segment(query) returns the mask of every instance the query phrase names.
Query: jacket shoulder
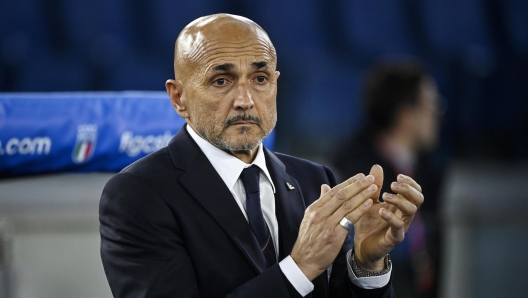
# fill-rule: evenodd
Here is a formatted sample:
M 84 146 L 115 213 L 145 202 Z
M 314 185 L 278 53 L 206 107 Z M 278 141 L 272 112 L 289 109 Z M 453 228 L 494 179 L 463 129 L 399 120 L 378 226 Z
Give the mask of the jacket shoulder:
M 144 157 L 139 159 L 123 169 L 120 174 L 126 173 L 133 174 L 136 176 L 156 184 L 160 183 L 169 177 L 174 178 L 177 174 L 170 155 L 168 148 L 165 147 Z
M 324 183 L 329 185 L 333 187 L 336 183 L 335 175 L 329 167 L 298 157 L 293 156 L 286 154 L 274 152 L 278 159 L 284 164 L 286 172 L 297 180 L 302 184 L 306 184 L 317 185 L 317 187 Z
M 306 159 L 290 155 L 278 152 L 273 152 L 273 154 L 279 158 L 285 165 L 297 166 L 308 167 L 312 167 L 319 168 L 324 166 Z

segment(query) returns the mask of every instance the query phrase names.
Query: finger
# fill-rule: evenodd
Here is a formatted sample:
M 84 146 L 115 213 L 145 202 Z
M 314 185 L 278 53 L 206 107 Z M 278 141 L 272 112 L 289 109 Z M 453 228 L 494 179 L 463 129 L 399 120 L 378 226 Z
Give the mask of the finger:
M 417 206 L 409 201 L 404 197 L 400 195 L 396 195 L 387 193 L 383 193 L 383 198 L 388 204 L 393 205 L 398 208 L 401 212 L 403 216 L 412 216 L 416 213 L 417 209 Z M 393 209 L 391 211 L 394 213 Z
M 331 220 L 335 221 L 335 219 L 334 218 L 340 218 L 339 219 L 339 223 L 335 226 L 336 231 L 342 231 L 340 232 L 346 231 L 347 234 L 349 231 L 348 229 L 341 225 L 340 221 L 342 220 L 340 219 L 347 218 L 353 224 L 357 223 L 362 216 L 366 214 L 367 211 L 371 208 L 373 204 L 373 200 L 371 198 L 367 198 L 359 207 L 355 209 L 351 212 L 343 217 L 338 217 L 338 215 L 335 215 Z
M 312 220 L 318 222 L 327 221 L 328 225 L 333 227 L 338 224 L 334 220 L 328 221 L 327 220 L 344 202 L 368 186 L 368 183 L 372 183 L 374 178 L 371 176 L 365 178 L 363 174 L 359 174 L 338 185 L 331 189 L 325 184 L 321 185 L 321 197 L 306 209 L 305 214 L 311 214 Z M 337 220 L 339 221 L 343 218 L 344 214 Z
M 374 179 L 372 176 L 366 177 L 362 174 L 358 174 L 350 178 L 344 182 L 334 187 L 317 200 L 315 206 L 317 208 L 323 208 L 327 210 L 326 215 L 333 213 L 343 202 L 359 192 L 370 185 Z
M 383 205 L 383 208 L 385 208 L 394 213 L 397 214 L 398 211 L 399 213 L 399 209 L 394 205 L 387 203 L 383 202 L 385 203 L 381 203 L 386 205 Z
M 325 194 L 321 193 L 321 196 L 317 202 L 318 202 L 317 206 L 321 207 L 323 206 L 334 196 L 342 189 L 347 187 L 364 178 L 364 174 L 360 173 L 335 186 L 329 191 L 328 190 Z
M 321 187 L 321 193 L 320 197 L 324 196 L 325 194 L 331 190 L 330 186 L 326 184 L 322 184 Z
M 374 184 L 368 185 L 368 187 L 342 203 L 339 207 L 330 217 L 330 222 L 338 223 L 344 216 L 350 215 L 348 218 L 351 222 L 355 224 L 364 213 L 370 208 L 374 201 L 371 198 L 374 193 L 378 191 L 378 187 Z
M 379 187 L 377 188 L 381 188 L 383 184 L 383 179 L 384 179 L 383 175 L 383 171 L 382 167 L 376 164 L 377 165 L 372 166 L 372 167 L 369 174 L 373 176 L 375 179 L 375 184 Z
M 403 196 L 412 203 L 416 205 L 418 208 L 423 203 L 424 199 L 424 197 L 422 193 L 417 189 L 406 183 L 394 182 L 391 185 L 391 189 L 398 194 L 402 195 Z
M 420 192 L 422 192 L 422 189 L 420 185 L 410 177 L 402 174 L 400 174 L 399 176 L 398 174 L 397 180 L 398 182 L 403 183 L 409 184 L 410 186 L 416 189 Z
M 366 200 L 360 205 L 351 212 L 344 216 L 354 224 L 356 224 L 367 211 L 371 208 L 373 204 L 373 199 L 369 198 Z
M 387 236 L 389 241 L 396 245 L 402 242 L 404 238 L 405 231 L 404 230 L 404 223 L 402 219 L 401 219 L 393 213 L 388 210 L 382 207 L 379 211 L 379 215 L 385 220 L 390 227 L 388 231 L 386 236 Z
M 373 195 L 372 199 L 376 201 L 377 202 L 379 202 L 380 194 L 384 179 L 384 175 L 383 170 L 381 166 L 376 164 L 377 165 L 372 166 L 372 167 L 369 174 L 375 177 L 375 184 L 377 185 L 378 189 L 378 191 Z

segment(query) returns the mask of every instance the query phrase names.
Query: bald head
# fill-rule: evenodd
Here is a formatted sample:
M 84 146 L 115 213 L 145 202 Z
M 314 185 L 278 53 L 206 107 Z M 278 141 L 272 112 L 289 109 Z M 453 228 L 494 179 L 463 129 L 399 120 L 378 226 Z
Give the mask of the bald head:
M 178 37 L 175 44 L 174 67 L 176 79 L 186 81 L 191 72 L 200 71 L 196 68 L 207 64 L 208 60 L 214 59 L 216 54 L 223 54 L 229 47 L 230 55 L 236 55 L 236 49 L 232 45 L 237 45 L 244 46 L 250 43 L 258 42 L 262 48 L 269 56 L 270 62 L 276 64 L 276 54 L 275 49 L 266 32 L 257 24 L 251 20 L 241 16 L 226 14 L 216 14 L 202 17 L 201 17 L 188 24 L 181 32 Z

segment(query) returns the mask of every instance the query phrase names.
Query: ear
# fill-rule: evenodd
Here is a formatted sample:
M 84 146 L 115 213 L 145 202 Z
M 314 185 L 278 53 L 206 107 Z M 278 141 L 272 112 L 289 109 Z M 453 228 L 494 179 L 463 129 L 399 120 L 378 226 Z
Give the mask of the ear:
M 188 111 L 185 100 L 183 94 L 183 84 L 179 81 L 170 79 L 166 81 L 166 89 L 171 101 L 172 105 L 180 116 L 185 119 L 189 117 Z

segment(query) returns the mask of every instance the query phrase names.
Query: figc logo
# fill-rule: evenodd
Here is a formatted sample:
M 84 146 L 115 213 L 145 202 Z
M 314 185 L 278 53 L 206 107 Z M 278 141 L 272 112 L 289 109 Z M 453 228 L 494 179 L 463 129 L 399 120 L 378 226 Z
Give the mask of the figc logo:
M 73 162 L 77 164 L 81 164 L 85 163 L 90 160 L 93 155 L 95 149 L 97 138 L 97 125 L 79 125 L 77 128 L 77 133 L 76 142 L 72 154 L 72 158 Z

